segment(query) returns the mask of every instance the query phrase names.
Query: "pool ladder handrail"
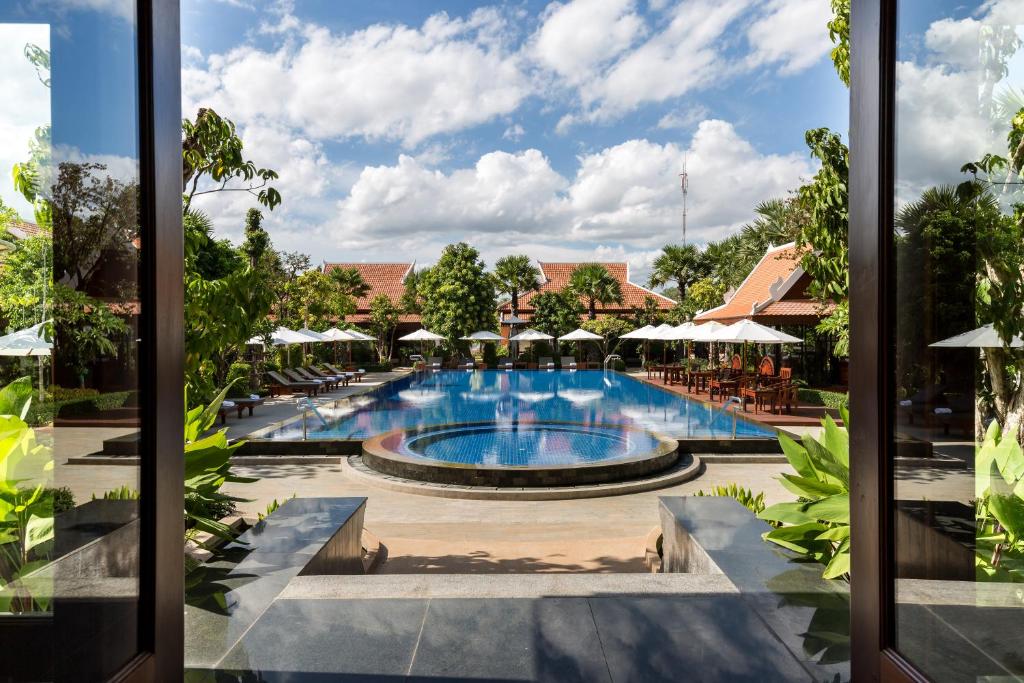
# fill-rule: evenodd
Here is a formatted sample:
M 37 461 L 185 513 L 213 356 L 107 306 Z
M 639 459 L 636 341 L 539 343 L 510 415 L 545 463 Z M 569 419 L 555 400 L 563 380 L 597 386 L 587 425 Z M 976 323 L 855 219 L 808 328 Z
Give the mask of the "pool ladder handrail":
M 308 412 L 313 412 L 320 421 L 322 426 L 326 428 L 329 426 L 327 421 L 319 411 L 317 404 L 308 397 L 302 397 L 297 400 L 296 407 L 302 414 L 302 423 L 303 441 L 307 440 L 307 426 L 306 417 Z
M 615 359 L 622 360 L 621 356 L 618 354 L 610 354 L 604 359 L 603 366 L 604 370 L 607 370 L 609 362 Z
M 744 407 L 744 402 L 739 396 L 729 396 L 723 401 L 723 405 L 719 409 L 712 421 L 712 425 L 724 413 L 728 410 L 730 406 L 734 406 L 732 412 L 733 419 L 732 422 L 732 438 L 736 439 L 737 423 L 738 419 L 737 412 L 739 409 Z

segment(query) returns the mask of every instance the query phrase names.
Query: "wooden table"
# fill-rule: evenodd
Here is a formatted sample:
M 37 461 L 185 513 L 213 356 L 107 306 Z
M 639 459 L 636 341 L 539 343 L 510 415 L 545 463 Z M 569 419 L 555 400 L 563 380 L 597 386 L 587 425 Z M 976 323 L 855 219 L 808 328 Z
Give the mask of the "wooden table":
M 714 376 L 714 371 L 707 370 L 703 371 L 692 371 L 688 373 L 687 386 L 688 393 L 693 393 L 695 388 L 698 392 L 707 390 L 709 380 Z

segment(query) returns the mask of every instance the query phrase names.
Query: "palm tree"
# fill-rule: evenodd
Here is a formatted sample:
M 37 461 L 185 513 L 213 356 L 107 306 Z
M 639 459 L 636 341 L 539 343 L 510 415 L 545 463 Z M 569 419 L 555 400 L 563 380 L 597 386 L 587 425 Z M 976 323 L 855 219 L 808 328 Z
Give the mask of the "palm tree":
M 495 286 L 499 294 L 508 294 L 511 298 L 511 310 L 514 317 L 518 312 L 519 295 L 530 291 L 539 291 L 541 284 L 540 280 L 541 274 L 540 270 L 532 264 L 530 258 L 525 255 L 510 255 L 496 260 L 494 274 Z
M 695 245 L 666 245 L 659 256 L 654 260 L 652 272 L 649 279 L 649 287 L 659 287 L 671 282 L 675 282 L 678 288 L 680 301 L 685 300 L 687 288 L 693 283 L 711 273 L 711 265 L 704 257 Z
M 577 267 L 570 276 L 568 290 L 588 301 L 589 320 L 596 320 L 596 304 L 622 303 L 623 299 L 620 283 L 601 263 L 586 263 Z
M 359 299 L 368 294 L 371 288 L 364 280 L 359 270 L 355 268 L 334 268 L 329 272 L 331 279 L 342 293 L 355 299 Z

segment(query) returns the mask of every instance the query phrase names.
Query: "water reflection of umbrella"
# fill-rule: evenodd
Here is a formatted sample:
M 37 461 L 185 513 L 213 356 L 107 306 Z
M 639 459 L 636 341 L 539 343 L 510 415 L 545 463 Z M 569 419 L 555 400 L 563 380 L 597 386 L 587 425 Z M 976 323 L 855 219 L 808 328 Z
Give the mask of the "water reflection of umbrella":
M 583 404 L 602 399 L 604 397 L 604 393 L 598 390 L 578 389 L 567 389 L 560 392 L 559 396 L 575 404 Z
M 555 394 L 550 392 L 514 392 L 512 396 L 524 402 L 533 403 L 545 401 L 555 398 Z
M 411 403 L 422 404 L 432 403 L 443 399 L 447 396 L 444 392 L 432 390 L 418 390 L 406 389 L 398 392 L 398 397 L 403 401 Z

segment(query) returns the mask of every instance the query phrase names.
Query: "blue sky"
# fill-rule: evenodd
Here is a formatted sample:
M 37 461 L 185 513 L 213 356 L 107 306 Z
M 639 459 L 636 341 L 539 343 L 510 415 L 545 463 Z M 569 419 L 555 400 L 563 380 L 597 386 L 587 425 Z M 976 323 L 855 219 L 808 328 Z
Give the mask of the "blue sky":
M 804 130 L 825 125 L 846 135 L 849 98 L 828 59 L 829 0 L 596 0 L 496 2 L 381 1 L 370 3 L 184 0 L 182 34 L 185 61 L 183 105 L 187 116 L 208 105 L 237 122 L 254 161 L 279 170 L 284 203 L 267 221 L 279 248 L 307 251 L 317 260 L 434 260 L 445 243 L 464 238 L 479 247 L 488 261 L 513 250 L 550 260 L 623 259 L 642 272 L 664 242 L 679 240 L 681 201 L 677 180 L 685 158 L 690 176 L 689 236 L 697 242 L 723 238 L 751 218 L 756 202 L 791 191 L 815 171 L 804 145 Z M 247 197 L 212 197 L 201 204 L 225 236 L 238 237 Z

